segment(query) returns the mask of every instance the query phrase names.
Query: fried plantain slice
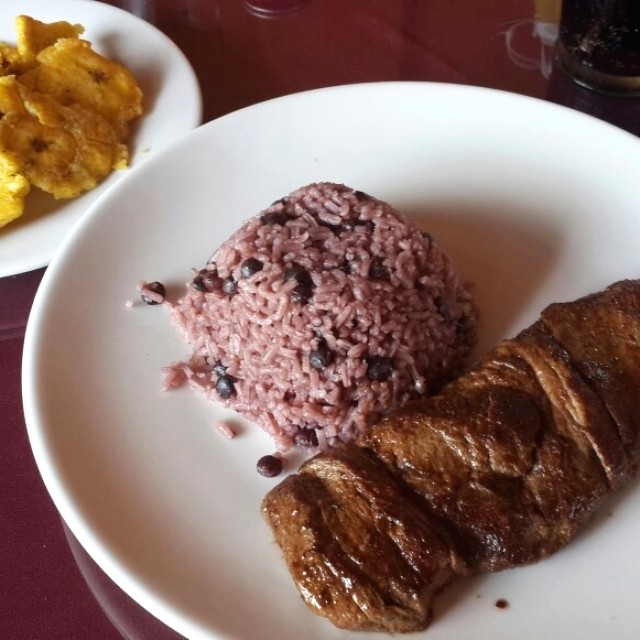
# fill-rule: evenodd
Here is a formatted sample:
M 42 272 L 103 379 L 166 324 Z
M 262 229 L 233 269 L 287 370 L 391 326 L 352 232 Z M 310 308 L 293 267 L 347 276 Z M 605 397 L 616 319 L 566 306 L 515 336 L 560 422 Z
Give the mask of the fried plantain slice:
M 0 228 L 11 222 L 21 216 L 24 212 L 24 201 L 30 190 L 30 184 L 26 177 L 20 173 L 20 169 L 19 165 L 10 155 L 0 151 Z
M 26 15 L 19 15 L 15 20 L 17 35 L 17 51 L 24 64 L 35 63 L 37 54 L 61 39 L 66 38 L 77 39 L 84 31 L 84 27 L 79 24 L 74 24 L 64 21 L 45 23 Z
M 100 180 L 115 168 L 121 168 L 127 164 L 127 146 L 119 142 L 117 132 L 108 120 L 77 105 L 63 106 L 47 96 L 41 95 L 24 87 L 13 77 L 1 78 L 6 83 L 12 79 L 14 84 L 5 91 L 8 95 L 17 88 L 21 96 L 23 109 L 7 113 L 0 121 L 0 147 L 15 160 L 21 171 L 33 185 L 51 194 L 56 198 L 73 198 L 95 187 Z
M 23 101 L 19 85 L 14 75 L 9 75 L 5 76 L 0 76 L 0 122 L 7 114 L 17 114 L 26 113 L 26 108 Z
M 22 75 L 21 82 L 35 91 L 48 95 L 64 105 L 77 104 L 98 114 L 112 122 L 121 140 L 125 138 L 127 131 L 127 123 L 142 114 L 142 93 L 135 79 L 129 70 L 120 64 L 110 61 L 93 50 L 90 43 L 84 40 L 63 38 L 37 55 L 38 66 Z
M 21 57 L 16 47 L 5 42 L 0 42 L 0 77 L 6 75 L 20 73 L 24 70 Z

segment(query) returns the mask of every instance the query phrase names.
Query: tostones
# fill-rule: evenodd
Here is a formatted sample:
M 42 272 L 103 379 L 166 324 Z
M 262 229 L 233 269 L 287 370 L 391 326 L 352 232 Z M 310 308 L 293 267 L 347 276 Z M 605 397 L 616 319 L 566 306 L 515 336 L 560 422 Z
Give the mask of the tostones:
M 18 51 L 17 47 L 11 45 L 5 42 L 0 42 L 0 76 L 19 73 L 23 70 L 22 59 Z
M 26 113 L 26 109 L 21 94 L 19 85 L 14 75 L 0 76 L 0 123 L 5 116 L 12 114 Z
M 0 228 L 22 215 L 24 208 L 24 200 L 30 189 L 29 180 L 21 173 L 21 163 L 11 154 L 3 150 L 0 145 Z M 0 77 L 0 127 L 10 119 L 18 115 L 26 115 L 26 111 L 14 76 Z
M 33 185 L 57 198 L 72 198 L 92 189 L 113 170 L 126 167 L 128 163 L 128 148 L 125 141 L 129 121 L 142 114 L 142 93 L 130 71 L 125 67 L 109 60 L 93 50 L 90 42 L 80 39 L 84 29 L 81 25 L 62 21 L 45 23 L 25 15 L 16 17 L 17 46 L 0 42 L 0 227 L 23 214 L 25 197 Z
M 9 155 L 0 151 L 0 228 L 11 222 L 21 216 L 24 211 L 24 201 L 30 190 L 30 184 L 27 178 L 20 173 L 20 168 L 17 162 Z
M 84 27 L 79 24 L 73 24 L 64 21 L 45 23 L 25 15 L 21 15 L 16 18 L 17 44 L 17 51 L 24 66 L 35 63 L 37 55 L 43 50 L 54 44 L 61 38 L 78 38 L 84 31 Z
M 127 164 L 127 147 L 119 141 L 118 134 L 108 120 L 78 105 L 63 106 L 47 96 L 38 94 L 21 85 L 14 76 L 1 78 L 6 86 L 12 80 L 11 92 L 19 91 L 22 101 L 22 108 L 6 114 L 0 121 L 0 148 L 16 162 L 22 174 L 35 186 L 57 198 L 73 198 L 95 187 L 100 180 L 115 168 L 121 168 Z M 5 93 L 10 94 L 9 89 L 5 87 Z
M 110 61 L 93 50 L 89 42 L 78 39 L 60 39 L 53 45 L 40 52 L 37 56 L 38 66 L 21 76 L 21 82 L 35 91 L 48 95 L 64 105 L 77 104 L 98 114 L 112 122 L 123 140 L 126 135 L 128 122 L 142 114 L 142 93 L 135 79 L 129 70 L 120 64 Z

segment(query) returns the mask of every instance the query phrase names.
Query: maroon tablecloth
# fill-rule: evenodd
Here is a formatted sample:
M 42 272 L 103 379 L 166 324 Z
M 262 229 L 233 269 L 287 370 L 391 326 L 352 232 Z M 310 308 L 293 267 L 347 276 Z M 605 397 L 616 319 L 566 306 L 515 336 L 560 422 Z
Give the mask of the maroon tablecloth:
M 127 0 L 111 2 L 157 25 L 180 46 L 192 62 L 202 85 L 207 120 L 259 101 L 299 91 L 338 84 L 388 80 L 424 80 L 471 84 L 512 91 L 555 101 L 589 113 L 640 134 L 640 100 L 608 98 L 578 87 L 553 66 L 553 15 L 534 17 L 534 0 L 494 0 L 488 3 L 457 0 L 272 0 L 266 4 L 285 6 L 300 4 L 298 11 L 258 14 L 243 0 Z M 162 640 L 178 637 L 135 604 L 98 569 L 63 525 L 41 481 L 29 447 L 22 410 L 20 369 L 23 337 L 30 307 L 43 270 L 0 279 L 0 638 L 11 640 L 109 640 L 119 638 Z M 539 9 L 554 2 L 538 0 Z

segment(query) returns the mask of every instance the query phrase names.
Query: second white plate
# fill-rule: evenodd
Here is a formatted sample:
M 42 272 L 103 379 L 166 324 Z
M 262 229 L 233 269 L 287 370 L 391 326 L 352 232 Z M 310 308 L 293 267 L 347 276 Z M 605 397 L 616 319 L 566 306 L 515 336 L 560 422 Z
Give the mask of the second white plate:
M 132 125 L 130 139 L 130 168 L 110 174 L 96 189 L 74 199 L 57 201 L 45 194 L 33 192 L 28 198 L 26 212 L 21 218 L 0 229 L 0 277 L 17 274 L 46 266 L 72 226 L 97 199 L 131 170 L 200 124 L 202 109 L 200 91 L 195 74 L 185 56 L 173 42 L 155 27 L 130 13 L 99 2 L 84 0 L 28 0 L 3 0 L 0 4 L 0 41 L 15 42 L 15 17 L 23 13 L 45 22 L 64 21 L 82 24 L 86 30 L 82 37 L 92 42 L 96 51 L 126 65 L 134 74 L 144 94 L 145 115 Z

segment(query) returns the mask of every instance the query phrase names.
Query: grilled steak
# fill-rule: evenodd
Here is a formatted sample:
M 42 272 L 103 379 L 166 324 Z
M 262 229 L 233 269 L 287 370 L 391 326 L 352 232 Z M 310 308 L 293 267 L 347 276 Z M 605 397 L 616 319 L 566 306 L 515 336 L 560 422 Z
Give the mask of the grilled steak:
M 298 475 L 288 477 L 268 500 L 274 501 L 267 507 L 271 523 L 295 580 L 309 607 L 319 614 L 327 616 L 339 627 L 375 630 L 391 625 L 396 631 L 408 631 L 420 626 L 429 613 L 429 604 L 433 592 L 451 579 L 458 562 L 447 539 L 419 506 L 403 495 L 403 491 L 383 466 L 357 447 L 343 447 L 309 461 Z
M 437 396 L 420 400 L 389 416 L 355 444 L 342 446 L 310 459 L 266 496 L 262 508 L 305 603 L 313 612 L 348 630 L 416 631 L 429 625 L 431 599 L 436 590 L 457 577 L 535 562 L 565 545 L 580 529 L 601 500 L 634 474 L 640 452 L 640 281 L 624 281 L 576 302 L 549 305 L 534 325 L 492 350 L 474 369 L 443 389 Z

